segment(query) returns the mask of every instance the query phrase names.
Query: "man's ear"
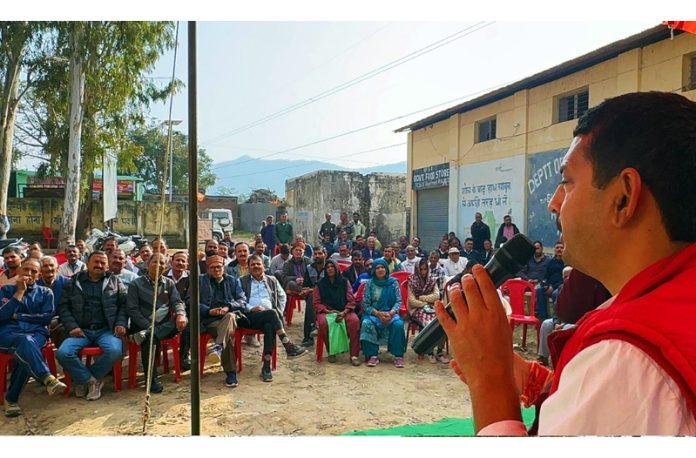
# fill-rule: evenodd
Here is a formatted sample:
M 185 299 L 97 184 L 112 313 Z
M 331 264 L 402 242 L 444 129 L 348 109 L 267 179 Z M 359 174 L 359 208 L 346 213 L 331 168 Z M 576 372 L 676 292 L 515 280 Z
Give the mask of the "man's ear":
M 637 208 L 642 188 L 642 180 L 637 170 L 633 168 L 628 168 L 621 171 L 610 188 L 612 188 L 614 193 L 612 201 L 612 223 L 619 228 L 629 223 L 634 216 Z

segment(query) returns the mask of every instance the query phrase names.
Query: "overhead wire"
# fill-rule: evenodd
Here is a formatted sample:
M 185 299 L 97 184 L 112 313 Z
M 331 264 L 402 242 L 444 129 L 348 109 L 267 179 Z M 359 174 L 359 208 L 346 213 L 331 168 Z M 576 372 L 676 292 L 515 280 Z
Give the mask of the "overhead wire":
M 496 23 L 481 21 L 471 26 L 451 34 L 428 45 L 352 79 L 304 100 L 294 104 L 218 136 L 203 142 L 201 142 L 208 145 L 213 144 L 242 132 L 280 117 L 335 94 L 410 61 L 455 41 L 479 31 Z

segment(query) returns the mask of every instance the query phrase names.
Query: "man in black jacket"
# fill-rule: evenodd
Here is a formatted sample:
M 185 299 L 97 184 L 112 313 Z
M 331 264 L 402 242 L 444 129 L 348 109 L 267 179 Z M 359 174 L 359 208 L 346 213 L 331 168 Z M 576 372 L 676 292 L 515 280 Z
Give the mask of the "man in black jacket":
M 470 229 L 471 233 L 471 237 L 474 243 L 473 248 L 476 252 L 482 253 L 484 249 L 483 244 L 485 240 L 490 239 L 491 235 L 489 226 L 482 221 L 482 214 L 479 212 L 475 212 L 475 220 Z
M 123 354 L 121 337 L 125 335 L 128 320 L 126 306 L 127 295 L 125 286 L 118 278 L 107 271 L 108 259 L 105 252 L 95 251 L 88 256 L 87 270 L 76 274 L 65 287 L 58 309 L 61 321 L 70 337 L 63 341 L 56 354 L 59 363 L 71 376 L 75 385 L 75 393 L 77 397 L 85 396 L 87 400 L 93 401 L 100 398 L 103 385 L 102 378 L 109 373 L 116 362 L 121 359 Z M 97 345 L 104 352 L 91 367 L 87 368 L 78 355 L 83 348 Z
M 154 362 L 150 363 L 150 335 L 152 308 L 155 286 L 157 290 L 157 300 L 156 304 L 153 342 L 155 355 L 159 353 L 161 340 L 171 338 L 184 329 L 188 323 L 184 303 L 179 294 L 174 281 L 164 275 L 167 263 L 166 257 L 158 252 L 150 257 L 147 264 L 147 273 L 137 278 L 129 285 L 127 295 L 127 308 L 131 323 L 128 339 L 141 346 L 141 358 L 145 376 L 148 376 L 149 365 L 152 364 L 151 381 L 151 392 L 158 393 L 163 392 L 163 387 L 158 379 L 157 372 Z M 134 360 L 128 364 L 137 364 Z

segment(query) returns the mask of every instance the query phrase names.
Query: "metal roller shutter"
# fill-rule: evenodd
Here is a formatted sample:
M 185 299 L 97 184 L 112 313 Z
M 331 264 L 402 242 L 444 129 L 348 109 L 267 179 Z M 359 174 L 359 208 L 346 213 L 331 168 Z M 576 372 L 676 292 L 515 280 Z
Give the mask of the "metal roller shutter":
M 416 234 L 421 240 L 421 247 L 427 251 L 437 249 L 438 245 L 444 234 L 448 232 L 448 211 L 449 189 L 446 187 L 437 188 L 417 191 L 417 219 Z

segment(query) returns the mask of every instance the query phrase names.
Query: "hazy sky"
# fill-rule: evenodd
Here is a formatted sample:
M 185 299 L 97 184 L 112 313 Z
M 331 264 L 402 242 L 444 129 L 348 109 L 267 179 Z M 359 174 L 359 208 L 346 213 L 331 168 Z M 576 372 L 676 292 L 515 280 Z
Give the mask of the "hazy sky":
M 657 20 L 638 22 L 350 22 L 198 22 L 198 114 L 199 144 L 219 163 L 242 155 L 318 159 L 346 166 L 363 167 L 406 160 L 406 133 L 394 134 L 393 130 L 504 84 L 513 82 L 658 24 Z M 180 22 L 176 75 L 186 83 L 187 42 L 186 22 Z M 407 55 L 415 58 L 340 91 L 305 105 L 310 100 L 383 67 L 406 60 Z M 187 97 L 185 91 L 175 97 L 172 118 L 184 121 L 176 128 L 187 132 Z M 352 134 L 289 152 L 285 151 L 415 112 L 448 101 L 443 105 Z M 174 51 L 163 56 L 152 75 L 158 78 L 170 78 Z M 244 127 L 296 105 L 304 105 L 291 112 L 249 128 Z M 152 107 L 151 115 L 158 119 L 167 119 L 167 106 Z M 224 168 L 215 171 L 220 177 L 240 172 Z M 430 51 L 419 56 L 413 53 L 425 48 Z

